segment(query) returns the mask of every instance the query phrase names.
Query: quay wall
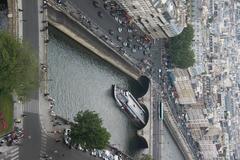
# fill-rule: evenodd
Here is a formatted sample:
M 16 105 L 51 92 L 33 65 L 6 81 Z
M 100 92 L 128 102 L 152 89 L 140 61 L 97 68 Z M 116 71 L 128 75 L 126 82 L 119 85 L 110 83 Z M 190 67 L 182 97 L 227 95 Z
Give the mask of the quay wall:
M 88 49 L 104 60 L 116 67 L 134 79 L 137 80 L 141 75 L 140 71 L 130 63 L 126 61 L 123 57 L 107 46 L 101 39 L 97 37 L 92 33 L 91 33 L 82 25 L 78 22 L 73 19 L 66 14 L 59 11 L 50 5 L 48 8 L 48 22 L 53 26 Z
M 175 119 L 174 116 L 171 111 L 170 107 L 167 102 L 164 102 L 164 118 L 164 122 L 169 130 L 175 141 L 179 148 L 182 152 L 186 160 L 193 160 L 195 159 L 192 150 L 190 148 L 188 143 L 178 127 L 178 124 Z

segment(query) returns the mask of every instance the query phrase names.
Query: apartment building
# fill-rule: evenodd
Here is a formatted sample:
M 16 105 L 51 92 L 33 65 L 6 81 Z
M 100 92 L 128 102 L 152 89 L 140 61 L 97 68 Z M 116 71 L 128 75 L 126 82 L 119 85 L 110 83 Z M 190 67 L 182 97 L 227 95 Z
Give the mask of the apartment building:
M 133 18 L 133 21 L 137 24 L 139 28 L 154 39 L 163 38 L 173 37 L 181 33 L 184 28 L 185 26 L 186 28 L 186 1 L 184 0 L 116 0 L 127 12 L 129 16 Z

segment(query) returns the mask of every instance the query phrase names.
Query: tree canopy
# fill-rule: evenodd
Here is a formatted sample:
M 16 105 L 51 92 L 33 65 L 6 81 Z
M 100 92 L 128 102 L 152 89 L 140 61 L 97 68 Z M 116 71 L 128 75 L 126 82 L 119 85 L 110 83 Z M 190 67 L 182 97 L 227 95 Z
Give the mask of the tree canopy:
M 102 127 L 102 120 L 96 112 L 87 110 L 86 111 L 82 111 L 78 112 L 76 116 L 74 118 L 74 122 L 71 127 L 71 133 L 70 135 L 72 143 L 79 144 L 84 148 L 87 149 L 103 149 L 108 145 L 109 141 L 111 135 L 110 134 L 107 130 L 106 128 Z
M 193 66 L 195 62 L 195 57 L 194 53 L 192 49 L 192 41 L 194 34 L 193 26 L 189 25 L 182 31 L 182 33 L 175 37 L 170 38 L 168 49 L 168 52 L 170 56 L 172 61 L 175 66 L 183 69 L 186 68 Z
M 33 54 L 32 50 L 26 45 L 21 43 L 6 32 L 0 32 L 0 93 L 10 93 L 14 91 L 15 91 L 19 97 L 24 97 L 28 96 L 31 92 L 32 91 L 38 87 L 38 63 L 37 59 L 36 54 Z

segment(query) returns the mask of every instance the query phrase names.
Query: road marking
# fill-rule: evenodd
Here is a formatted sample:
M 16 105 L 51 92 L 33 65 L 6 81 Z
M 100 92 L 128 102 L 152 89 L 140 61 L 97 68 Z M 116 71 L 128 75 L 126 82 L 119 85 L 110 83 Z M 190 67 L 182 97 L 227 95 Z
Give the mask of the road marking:
M 11 160 L 15 160 L 18 159 L 19 155 L 16 156 L 12 158 L 11 159 Z
M 12 153 L 18 150 L 19 148 L 18 147 L 16 148 L 9 152 Z
M 14 153 L 9 156 L 13 157 L 15 156 L 20 152 L 14 152 Z

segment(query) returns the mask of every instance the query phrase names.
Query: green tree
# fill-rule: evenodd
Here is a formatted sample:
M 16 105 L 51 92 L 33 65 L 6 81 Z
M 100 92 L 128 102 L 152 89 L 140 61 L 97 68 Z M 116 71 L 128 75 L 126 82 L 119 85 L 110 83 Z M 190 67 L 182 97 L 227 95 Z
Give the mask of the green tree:
M 173 63 L 176 67 L 183 68 L 187 68 L 191 66 L 195 63 L 195 57 L 191 47 L 192 47 L 192 41 L 194 34 L 193 26 L 189 25 L 182 31 L 182 33 L 175 37 L 173 37 L 169 40 L 168 51 Z
M 74 122 L 71 127 L 71 131 L 70 138 L 71 136 L 72 143 L 79 144 L 84 148 L 87 149 L 103 149 L 109 144 L 110 134 L 107 130 L 106 128 L 102 127 L 102 120 L 96 112 L 87 110 L 85 112 L 81 111 L 77 113 L 76 117 L 74 117 Z
M 37 59 L 36 54 L 33 54 L 32 50 L 26 45 L 21 43 L 6 32 L 0 32 L 0 93 L 8 93 L 8 94 L 14 91 L 16 92 L 19 97 L 26 97 L 34 90 L 38 87 L 38 63 Z
M 152 160 L 154 159 L 150 156 L 152 155 L 146 154 L 148 155 L 144 155 L 140 160 Z

